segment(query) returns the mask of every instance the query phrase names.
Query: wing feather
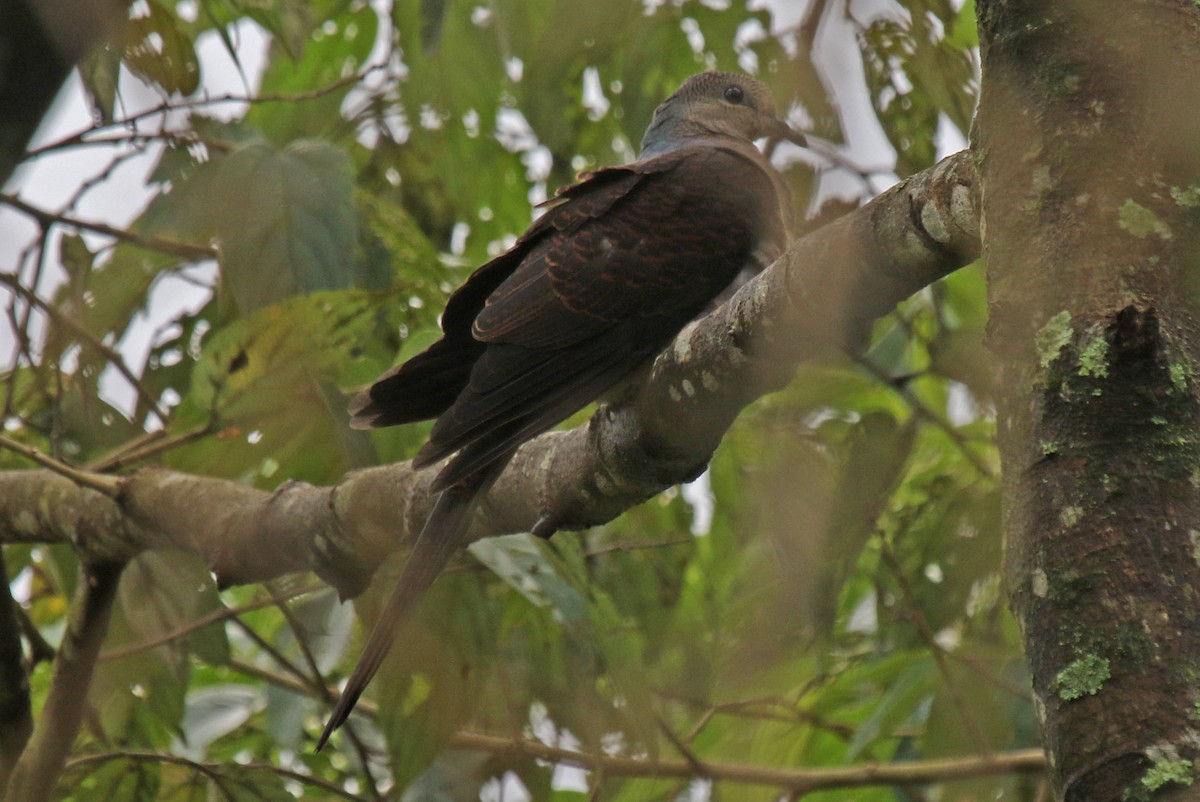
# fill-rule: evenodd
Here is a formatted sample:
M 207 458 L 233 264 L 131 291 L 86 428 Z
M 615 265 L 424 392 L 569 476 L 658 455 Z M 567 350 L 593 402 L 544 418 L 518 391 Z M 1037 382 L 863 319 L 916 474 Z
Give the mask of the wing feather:
M 689 317 L 726 286 L 747 261 L 761 234 L 779 214 L 772 207 L 776 193 L 769 175 L 751 158 L 737 151 L 701 148 L 673 154 L 658 170 L 645 173 L 634 189 L 612 203 L 604 215 L 583 220 L 568 234 L 547 235 L 488 297 L 474 321 L 473 336 L 487 343 L 512 343 L 537 348 L 561 348 L 594 336 L 631 317 L 659 317 L 674 321 L 686 312 Z M 713 185 L 724 189 L 714 194 Z
M 472 335 L 472 325 L 490 295 L 523 264 L 545 250 L 544 241 L 555 236 L 567 236 L 590 218 L 603 214 L 641 181 L 643 173 L 618 166 L 593 173 L 547 202 L 549 208 L 509 250 L 477 269 L 460 288 L 451 295 L 442 317 L 443 338 L 417 356 L 385 373 L 370 387 L 356 396 L 350 403 L 351 425 L 356 428 L 383 427 L 436 418 L 448 409 L 467 385 L 473 365 L 484 352 L 486 346 Z

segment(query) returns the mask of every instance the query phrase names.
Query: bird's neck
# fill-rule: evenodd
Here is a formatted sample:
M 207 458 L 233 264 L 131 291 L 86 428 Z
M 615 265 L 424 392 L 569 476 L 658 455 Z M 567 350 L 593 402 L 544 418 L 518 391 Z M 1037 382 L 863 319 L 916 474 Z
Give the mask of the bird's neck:
M 686 117 L 664 116 L 654 120 L 643 137 L 639 158 L 646 158 L 660 155 L 691 144 L 702 139 L 733 139 L 697 121 Z

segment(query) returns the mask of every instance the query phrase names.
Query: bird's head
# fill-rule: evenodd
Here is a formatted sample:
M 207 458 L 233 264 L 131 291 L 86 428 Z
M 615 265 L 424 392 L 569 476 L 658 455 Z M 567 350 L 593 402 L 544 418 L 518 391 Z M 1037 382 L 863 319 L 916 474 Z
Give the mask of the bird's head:
M 747 141 L 768 137 L 786 139 L 801 145 L 806 144 L 804 136 L 778 117 L 774 98 L 767 85 L 747 75 L 727 72 L 710 71 L 691 76 L 671 95 L 658 106 L 642 141 L 642 157 L 656 155 L 686 144 L 689 139 L 708 137 L 724 137 Z

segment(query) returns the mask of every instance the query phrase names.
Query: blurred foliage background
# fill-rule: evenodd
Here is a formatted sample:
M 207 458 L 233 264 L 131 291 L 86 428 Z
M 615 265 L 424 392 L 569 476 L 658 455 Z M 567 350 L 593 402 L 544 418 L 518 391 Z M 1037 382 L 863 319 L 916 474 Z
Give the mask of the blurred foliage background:
M 152 463 L 271 488 L 288 479 L 330 484 L 352 468 L 408 458 L 424 440 L 421 425 L 366 434 L 345 428 L 347 394 L 432 341 L 447 292 L 530 223 L 536 204 L 581 170 L 632 159 L 654 106 L 690 74 L 708 68 L 751 70 L 771 84 L 793 123 L 830 144 L 817 152 L 777 151 L 807 230 L 844 213 L 963 141 L 978 89 L 973 4 L 942 0 L 681 1 L 395 0 L 394 4 L 339 0 L 137 0 L 125 39 L 97 52 L 80 71 L 95 121 L 74 136 L 39 144 L 37 161 L 81 147 L 110 148 L 113 168 L 89 181 L 1 277 L 10 357 L 0 383 L 8 434 L 73 464 L 114 471 Z M 991 753 L 1038 743 L 1027 681 L 1000 582 L 1000 525 L 982 273 L 972 266 L 911 299 L 878 325 L 868 354 L 800 369 L 792 387 L 747 409 L 697 485 L 659 497 L 604 527 L 542 543 L 520 535 L 481 542 L 436 588 L 368 695 L 379 713 L 353 718 L 354 735 L 311 753 L 330 701 L 321 689 L 351 669 L 363 634 L 354 612 L 310 576 L 218 592 L 203 565 L 180 554 L 147 554 L 126 572 L 80 740 L 59 794 L 69 800 L 446 799 L 776 800 L 778 788 L 589 773 L 509 753 L 455 748 L 461 730 L 529 739 L 589 752 L 805 769 Z M 46 655 L 60 636 L 77 569 L 69 548 L 5 546 L 10 585 Z M 148 162 L 144 211 L 115 233 L 70 223 L 72 204 L 132 158 Z M 1040 800 L 1037 779 L 1014 776 L 918 787 L 833 789 L 805 795 L 811 800 Z M 247 25 L 269 34 L 265 66 L 236 98 L 204 95 L 197 42 L 212 38 L 241 70 Z M 134 332 L 166 278 L 183 279 L 202 301 L 159 326 L 139 352 Z M 135 109 L 118 89 L 134 76 L 158 101 Z M 39 661 L 32 676 L 35 703 L 45 695 L 50 664 Z M 356 603 L 369 619 L 385 580 Z M 0 468 L 29 467 L 20 457 L 0 451 Z M 27 191 L 19 173 L 0 204 Z

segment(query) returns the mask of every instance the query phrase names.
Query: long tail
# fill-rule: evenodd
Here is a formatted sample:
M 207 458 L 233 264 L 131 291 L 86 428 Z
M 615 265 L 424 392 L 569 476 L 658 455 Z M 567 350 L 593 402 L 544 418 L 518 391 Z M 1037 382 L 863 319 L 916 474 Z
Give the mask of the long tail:
M 379 617 L 355 668 L 337 702 L 316 747 L 318 752 L 336 730 L 345 722 L 361 694 L 379 668 L 396 637 L 407 623 L 420 600 L 439 575 L 450 558 L 461 545 L 477 504 L 501 473 L 508 459 L 498 460 L 467 476 L 442 491 L 408 558 L 391 596 Z

